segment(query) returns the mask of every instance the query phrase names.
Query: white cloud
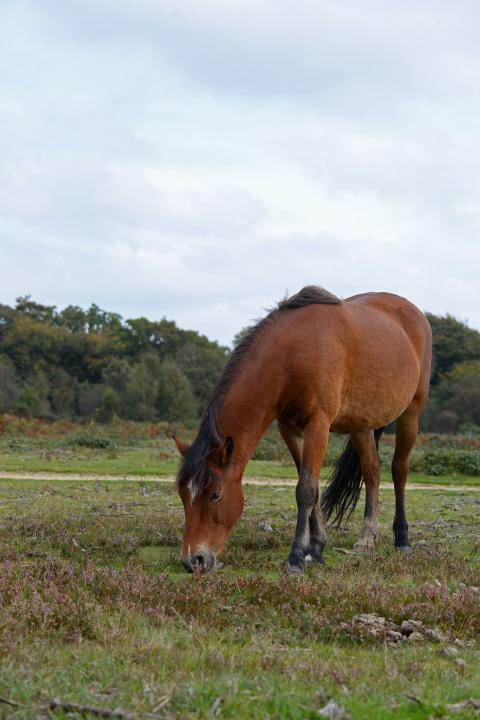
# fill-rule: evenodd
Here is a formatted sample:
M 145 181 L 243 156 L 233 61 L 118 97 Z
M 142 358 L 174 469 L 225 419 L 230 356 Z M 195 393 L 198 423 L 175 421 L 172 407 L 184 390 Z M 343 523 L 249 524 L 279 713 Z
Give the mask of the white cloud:
M 480 103 L 474 88 L 480 65 L 476 33 L 480 11 L 476 2 L 357 2 L 262 0 L 224 3 L 164 0 L 74 0 L 70 3 L 48 0 L 41 4 L 24 1 L 0 5 L 0 156 L 0 279 L 4 303 L 29 292 L 40 301 L 61 304 L 94 302 L 125 315 L 167 316 L 225 342 L 286 292 L 316 282 L 343 296 L 364 290 L 383 289 L 400 292 L 433 312 L 453 312 L 480 328 L 477 292 L 480 263 L 480 143 L 477 126 Z

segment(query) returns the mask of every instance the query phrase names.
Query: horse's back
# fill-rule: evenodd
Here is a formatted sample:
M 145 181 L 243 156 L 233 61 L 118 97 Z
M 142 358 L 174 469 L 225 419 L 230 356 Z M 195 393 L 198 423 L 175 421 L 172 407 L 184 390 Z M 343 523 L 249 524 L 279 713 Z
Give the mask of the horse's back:
M 379 324 L 373 319 L 383 315 L 386 324 L 395 328 L 401 328 L 414 348 L 420 363 L 430 369 L 431 359 L 431 341 L 432 337 L 430 325 L 424 313 L 416 306 L 407 299 L 395 294 L 384 292 L 373 292 L 356 295 L 348 298 L 344 301 L 345 305 L 352 317 L 355 324 L 362 327 L 366 334 L 371 334 L 372 325 Z
M 410 403 L 421 384 L 428 383 L 431 355 L 431 331 L 425 315 L 408 300 L 390 293 L 368 293 L 348 298 L 339 304 L 327 306 L 317 305 L 291 311 L 285 318 L 284 332 L 292 334 L 288 362 L 291 386 L 308 405 L 320 404 L 331 417 L 332 428 L 342 432 L 351 432 L 385 425 L 400 415 Z

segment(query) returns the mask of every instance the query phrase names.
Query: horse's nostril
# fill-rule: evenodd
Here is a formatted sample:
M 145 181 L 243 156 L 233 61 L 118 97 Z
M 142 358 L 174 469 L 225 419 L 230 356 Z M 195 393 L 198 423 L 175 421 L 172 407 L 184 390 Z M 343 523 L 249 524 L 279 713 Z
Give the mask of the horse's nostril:
M 198 572 L 205 573 L 215 568 L 215 554 L 207 551 L 205 552 L 200 551 L 193 556 L 189 555 L 181 558 L 181 562 L 185 569 L 191 573 Z
M 194 564 L 201 569 L 204 569 L 206 565 L 206 556 L 202 553 L 197 553 L 194 558 Z

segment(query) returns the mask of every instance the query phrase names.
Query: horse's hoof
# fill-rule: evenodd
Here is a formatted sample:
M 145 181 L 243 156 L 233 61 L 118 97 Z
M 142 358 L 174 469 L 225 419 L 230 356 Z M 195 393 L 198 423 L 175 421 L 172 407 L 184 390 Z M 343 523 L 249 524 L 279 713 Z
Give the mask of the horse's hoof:
M 289 555 L 286 565 L 287 565 L 287 569 L 291 572 L 297 572 L 295 573 L 304 572 L 306 563 L 305 561 L 307 552 L 305 553 L 295 548 Z
M 372 542 L 367 542 L 359 541 L 354 545 L 353 550 L 354 552 L 360 554 L 369 553 L 373 551 L 374 549 L 374 543 Z
M 410 553 L 412 552 L 412 548 L 410 545 L 406 545 L 404 546 L 395 546 L 395 550 L 396 550 L 403 553 Z

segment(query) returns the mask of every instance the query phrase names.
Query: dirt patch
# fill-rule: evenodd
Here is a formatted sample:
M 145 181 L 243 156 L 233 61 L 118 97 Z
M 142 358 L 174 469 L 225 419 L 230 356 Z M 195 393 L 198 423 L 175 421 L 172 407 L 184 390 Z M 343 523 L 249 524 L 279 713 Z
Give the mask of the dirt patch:
M 152 475 L 119 474 L 115 475 L 91 473 L 34 472 L 0 471 L 0 479 L 11 480 L 65 481 L 78 482 L 90 481 L 99 482 L 116 482 L 121 481 L 128 482 L 149 483 L 153 482 L 160 483 L 171 483 L 175 481 L 175 476 L 171 475 L 160 476 Z M 450 492 L 467 493 L 480 493 L 480 486 L 436 484 L 430 483 L 413 483 L 408 486 L 408 491 L 417 490 L 442 490 Z M 282 487 L 295 487 L 297 480 L 277 479 L 255 476 L 245 476 L 244 485 Z M 393 490 L 393 483 L 381 483 L 381 489 Z

